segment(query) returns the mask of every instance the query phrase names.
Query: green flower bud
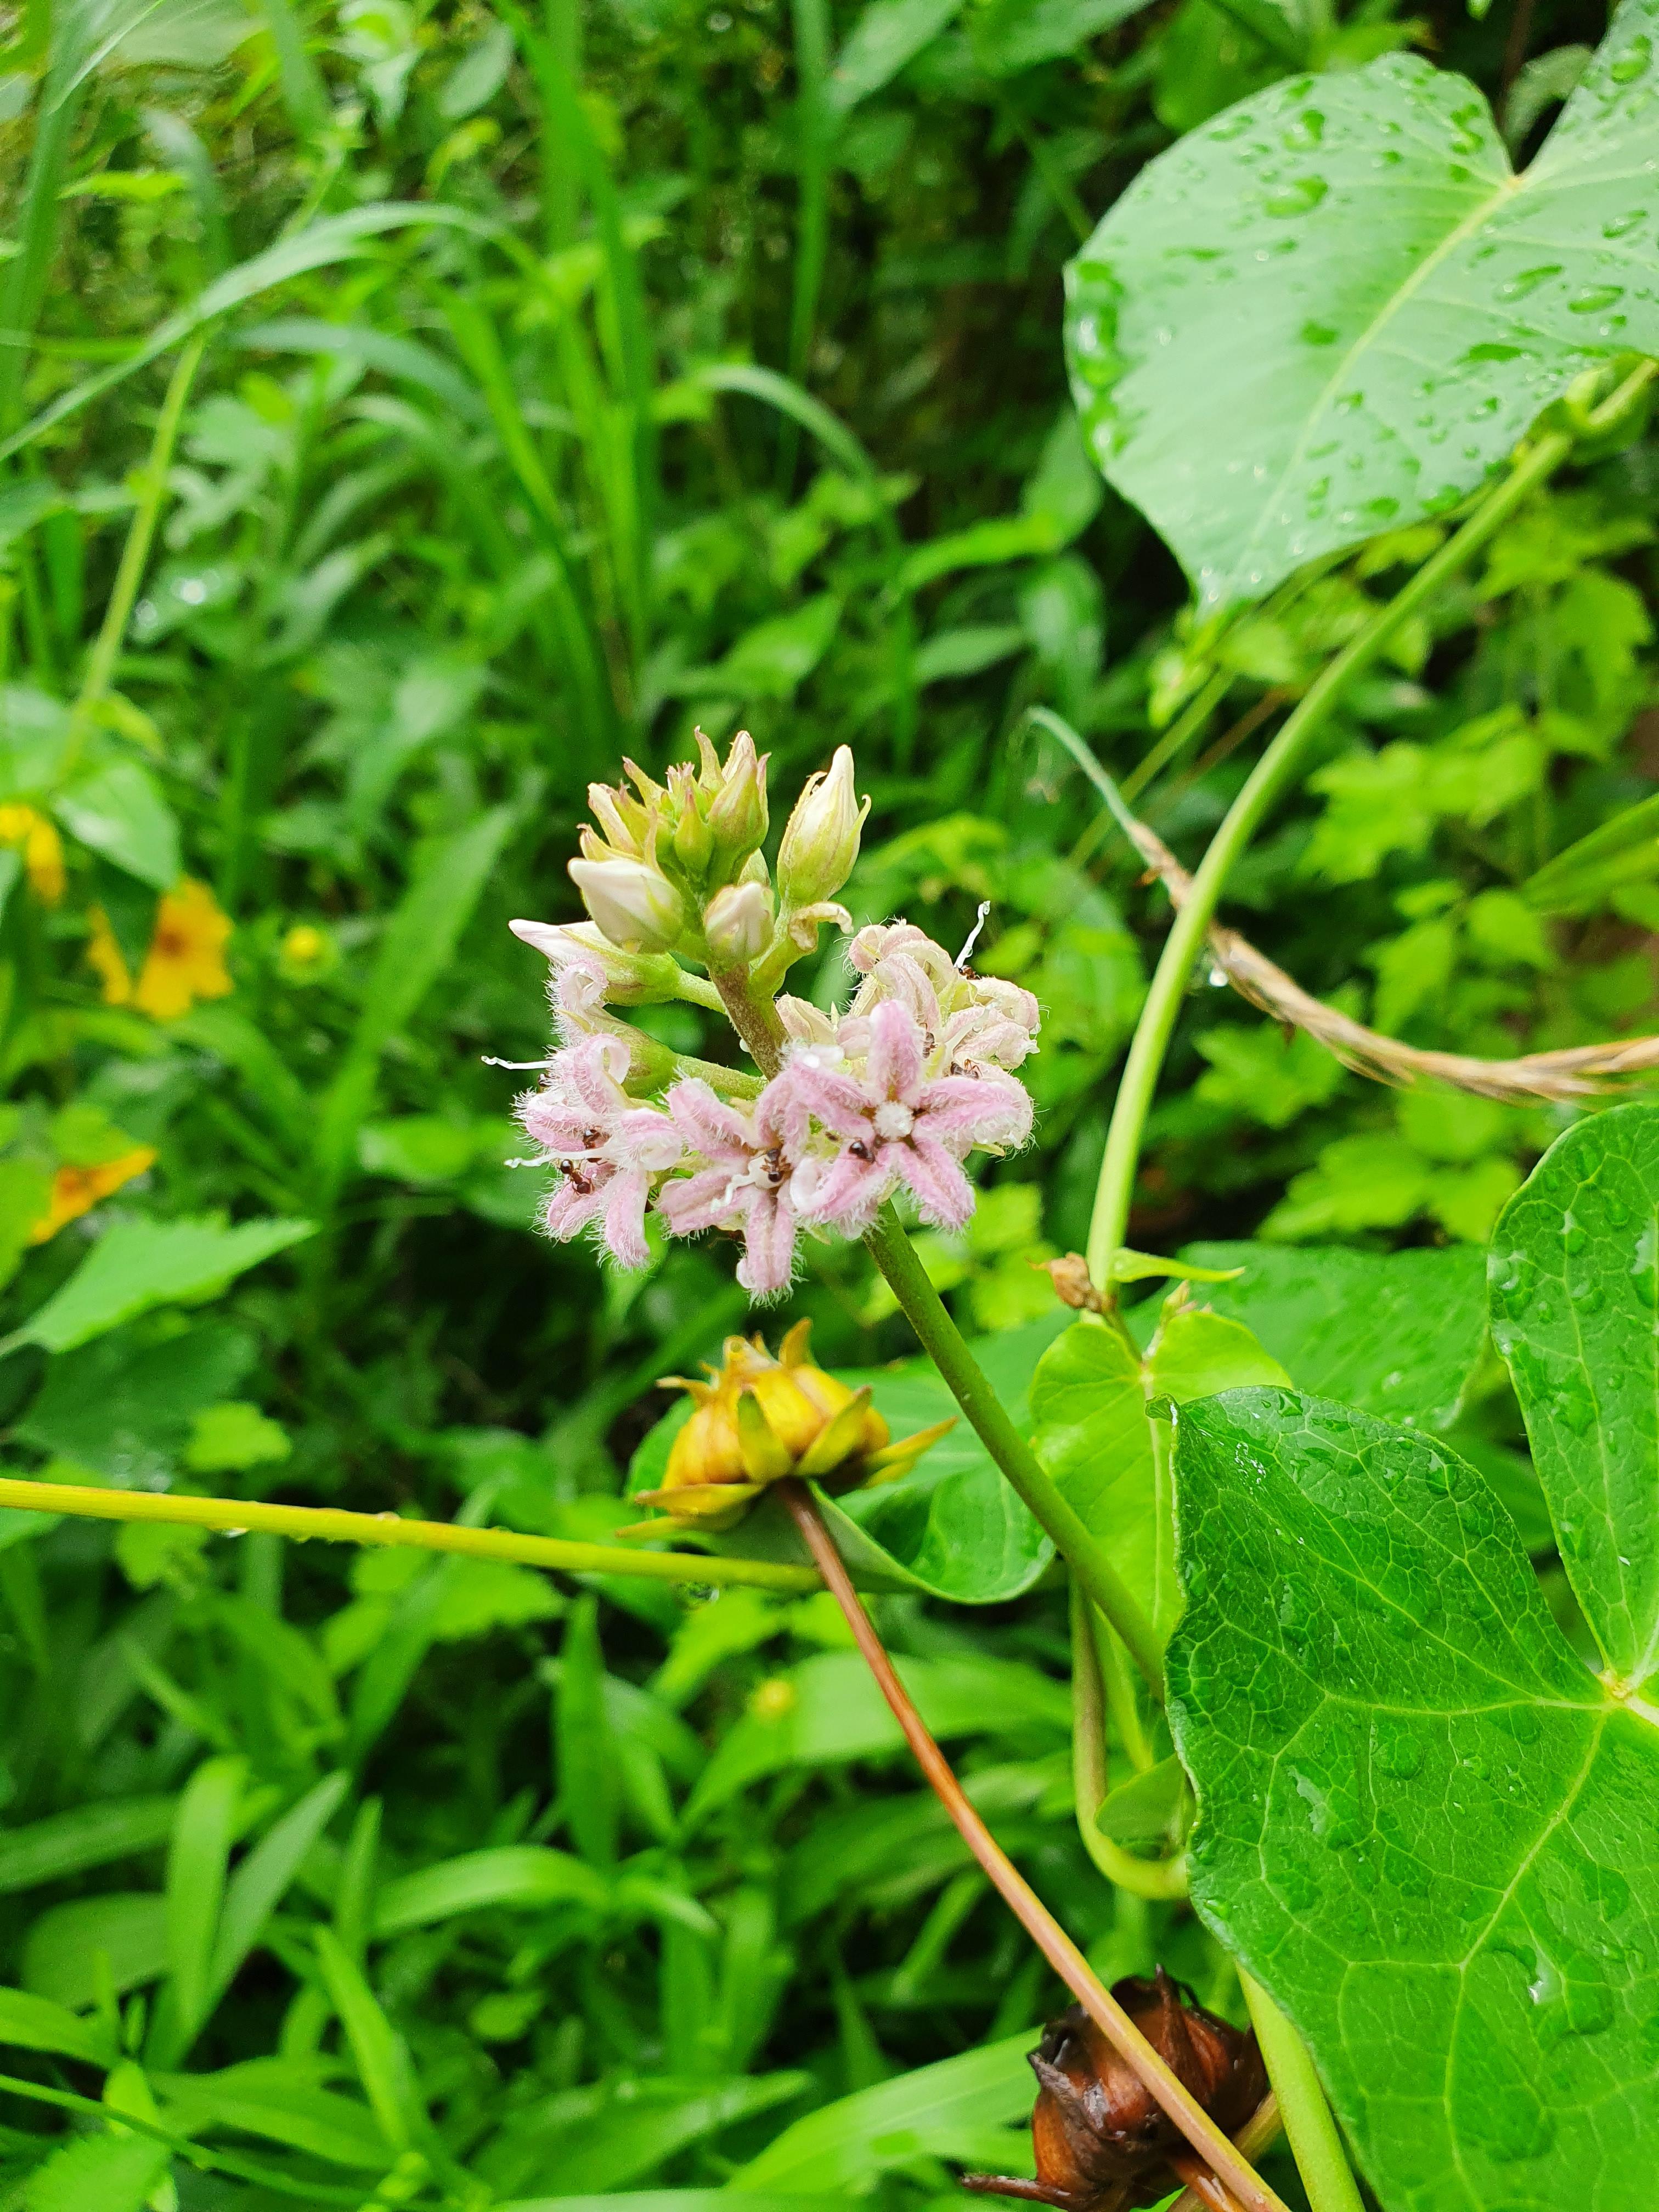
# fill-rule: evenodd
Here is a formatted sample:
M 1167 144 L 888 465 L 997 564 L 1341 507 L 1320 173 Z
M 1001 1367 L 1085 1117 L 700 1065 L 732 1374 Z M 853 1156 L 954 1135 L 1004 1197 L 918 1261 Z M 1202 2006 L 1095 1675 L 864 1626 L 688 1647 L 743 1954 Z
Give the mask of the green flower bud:
M 703 931 L 712 963 L 721 968 L 746 966 L 766 949 L 773 933 L 773 908 L 770 892 L 761 884 L 749 881 L 728 886 L 717 892 L 704 911 Z
M 785 827 L 778 857 L 778 884 L 783 903 L 787 909 L 816 905 L 830 898 L 848 879 L 858 856 L 862 826 L 871 803 L 867 796 L 860 805 L 854 792 L 854 763 L 849 747 L 837 748 L 830 770 L 810 777 Z
M 687 915 L 678 891 L 657 869 L 645 862 L 630 859 L 585 857 L 568 863 L 568 871 L 593 921 L 610 941 L 626 952 L 657 953 L 671 950 L 684 931 Z
M 728 881 L 738 875 L 742 862 L 764 842 L 769 825 L 765 757 L 757 757 L 751 737 L 745 730 L 736 736 L 721 773 L 719 790 L 708 800 L 706 819 L 721 853 L 719 872 Z

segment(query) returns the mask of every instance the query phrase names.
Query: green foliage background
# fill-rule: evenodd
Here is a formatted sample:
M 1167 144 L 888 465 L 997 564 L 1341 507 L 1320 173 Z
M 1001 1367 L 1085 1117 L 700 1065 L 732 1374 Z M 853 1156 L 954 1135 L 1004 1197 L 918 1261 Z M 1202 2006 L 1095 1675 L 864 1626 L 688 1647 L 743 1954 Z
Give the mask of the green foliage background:
M 512 1168 L 511 1060 L 545 1049 L 542 966 L 504 923 L 572 914 L 564 870 L 590 778 L 750 726 L 783 797 L 847 741 L 876 804 L 852 898 L 860 920 L 904 910 L 954 943 L 992 900 L 980 963 L 1043 1000 L 1037 1145 L 997 1171 L 964 1241 L 918 1240 L 964 1327 L 1000 1334 L 1054 1313 L 1029 1255 L 1082 1243 L 1117 1058 L 1167 915 L 1060 752 L 1022 729 L 1030 704 L 1056 707 L 1124 777 L 1217 677 L 1211 720 L 1139 786 L 1139 811 L 1190 860 L 1273 721 L 1436 532 L 1387 538 L 1219 632 L 1190 621 L 1174 561 L 1094 471 L 1066 396 L 1060 267 L 1150 157 L 1247 92 L 1414 47 L 1474 77 L 1523 159 L 1604 25 L 1588 6 L 1407 18 L 1393 7 L 1055 0 L 550 2 L 546 15 L 402 1 L 31 4 L 3 18 L 0 440 L 47 415 L 0 479 L 0 797 L 56 819 L 69 879 L 54 903 L 0 850 L 6 1471 L 601 1534 L 628 1518 L 620 1472 L 680 1373 L 745 1319 L 722 1250 L 678 1248 L 633 1279 L 531 1236 L 537 1176 Z M 1024 2047 L 1055 1996 L 909 1769 L 827 1601 L 555 1584 L 525 1569 L 12 1516 L 1 1527 L 0 2031 L 15 2076 L 138 2121 L 137 2135 L 14 2094 L 0 2107 L 0 2201 L 29 2209 L 517 2203 L 653 2187 L 949 2200 L 952 2162 L 1026 2171 Z M 1571 868 L 1547 864 L 1659 779 L 1650 653 L 1657 447 L 1643 437 L 1561 479 L 1353 691 L 1313 776 L 1232 883 L 1233 918 L 1310 988 L 1413 1042 L 1502 1055 L 1651 1027 L 1659 853 L 1647 824 Z M 1133 1241 L 1476 1244 L 1567 1115 L 1370 1085 L 1200 982 L 1152 1126 Z M 1108 1976 L 1164 1961 L 1232 2008 L 1231 1971 L 1185 1910 L 1114 1897 L 1073 1825 L 1063 1603 L 1042 1587 L 972 1616 L 893 1595 L 881 1624 L 986 1814 Z M 231 917 L 230 992 L 163 1021 L 107 1000 L 86 954 L 95 907 L 135 970 L 180 866 Z M 146 341 L 204 293 L 225 303 L 186 400 L 153 552 L 106 690 L 86 675 L 179 349 Z M 911 1347 L 860 1255 L 820 1250 L 783 1319 L 811 1315 L 824 1361 L 868 1367 Z M 1460 1438 L 1547 1547 L 1512 1402 L 1493 1373 Z M 155 1164 L 46 1242 L 27 1243 L 52 1177 L 149 1148 Z M 676 1047 L 714 1040 L 679 1006 L 647 1017 Z M 214 2154 L 177 2165 L 146 2124 Z M 1222 455 L 1224 404 L 1192 431 Z

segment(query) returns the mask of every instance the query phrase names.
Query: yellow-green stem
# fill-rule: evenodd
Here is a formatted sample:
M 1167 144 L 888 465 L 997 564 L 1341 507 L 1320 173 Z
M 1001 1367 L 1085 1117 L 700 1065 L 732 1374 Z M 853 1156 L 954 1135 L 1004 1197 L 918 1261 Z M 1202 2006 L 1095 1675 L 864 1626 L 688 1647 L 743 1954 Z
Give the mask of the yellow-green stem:
M 1071 1566 L 1082 1586 L 1127 1646 L 1156 1698 L 1163 1698 L 1162 1647 L 1152 1624 L 1097 1539 L 1067 1501 L 999 1400 L 924 1271 L 893 1208 L 886 1206 L 865 1242 L 924 1347 L 994 1461 Z
M 1291 2149 L 1313 2212 L 1364 2212 L 1364 2205 L 1340 2137 L 1306 2047 L 1294 2028 L 1262 1989 L 1241 1971 L 1240 1979 Z
M 513 1561 L 568 1573 L 615 1575 L 709 1587 L 745 1587 L 793 1595 L 820 1589 L 818 1574 L 810 1568 L 767 1561 L 686 1553 L 644 1552 L 620 1547 L 533 1536 L 510 1531 L 349 1511 L 184 1495 L 122 1491 L 0 1478 L 0 1508 L 115 1521 L 157 1522 L 231 1533 L 264 1530 L 300 1542 L 314 1539 L 382 1547 L 401 1547 Z
M 1073 1718 L 1073 1722 L 1074 1808 L 1079 1836 L 1094 1865 L 1110 1882 L 1138 1896 L 1157 1900 L 1183 1897 L 1188 1893 L 1184 1855 L 1164 1862 L 1139 1859 L 1103 1833 L 1097 1823 L 1109 1791 L 1103 1680 L 1089 1615 L 1089 1601 L 1074 1578 L 1071 1589 Z

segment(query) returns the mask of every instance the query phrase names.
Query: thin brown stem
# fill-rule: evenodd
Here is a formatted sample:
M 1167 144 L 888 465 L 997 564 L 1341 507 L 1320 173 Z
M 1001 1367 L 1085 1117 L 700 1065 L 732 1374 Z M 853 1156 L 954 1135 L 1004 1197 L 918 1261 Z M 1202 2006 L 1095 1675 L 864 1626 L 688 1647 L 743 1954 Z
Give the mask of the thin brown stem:
M 775 1486 L 828 1589 L 831 1591 L 915 1757 L 972 1854 L 1049 1965 L 1196 2151 L 1206 2168 L 1220 2177 L 1246 2212 L 1286 2212 L 1281 2200 L 1264 2184 L 1097 1978 L 1086 1960 L 994 1838 L 915 1706 L 863 1606 L 808 1488 L 793 1477 Z
M 1282 2131 L 1283 2124 L 1276 2097 L 1271 2091 L 1233 2141 L 1243 2156 L 1254 2161 L 1272 2147 Z M 1188 2185 L 1166 2212 L 1200 2212 L 1212 2201 L 1201 2195 L 1185 2174 L 1182 2175 Z M 1213 2177 L 1207 2177 L 1213 2186 Z

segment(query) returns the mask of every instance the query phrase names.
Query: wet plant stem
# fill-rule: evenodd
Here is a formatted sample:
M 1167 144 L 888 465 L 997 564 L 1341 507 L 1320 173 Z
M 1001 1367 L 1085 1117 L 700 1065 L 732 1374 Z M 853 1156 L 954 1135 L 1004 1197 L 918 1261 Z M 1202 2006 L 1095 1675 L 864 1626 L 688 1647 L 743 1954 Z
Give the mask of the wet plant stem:
M 1123 1641 L 1157 1698 L 1163 1696 L 1162 1648 L 1152 1625 L 1091 1531 L 1068 1504 L 1008 1414 L 933 1286 L 890 1203 L 864 1239 L 915 1334 L 993 1460 L 1069 1564 L 1090 1596 Z M 717 972 L 713 978 L 733 1026 L 763 1074 L 771 1077 L 781 1065 L 786 1034 L 774 1002 L 757 990 L 746 969 Z
M 222 1533 L 268 1532 L 301 1541 L 318 1539 L 380 1547 L 398 1547 L 513 1561 L 567 1573 L 603 1574 L 709 1587 L 745 1587 L 789 1595 L 808 1594 L 822 1587 L 817 1572 L 804 1567 L 766 1561 L 635 1549 L 522 1534 L 517 1532 L 328 1509 L 305 1508 L 240 1500 L 124 1491 L 0 1478 L 0 1508 L 96 1519 L 197 1527 Z
M 866 1243 L 923 1346 L 994 1462 L 1070 1565 L 1079 1583 L 1127 1646 L 1156 1698 L 1163 1697 L 1163 1652 L 1154 1626 L 1096 1538 L 1061 1492 L 1003 1407 L 925 1273 L 895 1212 L 889 1205 L 866 1236 Z
M 842 1561 L 810 1490 L 797 1478 L 787 1478 L 775 1486 L 921 1769 L 972 1854 L 1054 1971 L 1194 2148 L 1198 2156 L 1248 2212 L 1285 2212 L 1280 2199 L 1267 2187 L 1217 2124 L 1206 2113 L 1095 1975 L 1086 1960 L 992 1836 L 911 1700 Z
M 1575 431 L 1562 428 L 1540 435 L 1456 532 L 1322 670 L 1271 741 L 1216 833 L 1194 878 L 1192 896 L 1174 917 L 1134 1035 L 1117 1093 L 1097 1190 L 1086 1255 L 1091 1277 L 1103 1289 L 1111 1283 L 1113 1261 L 1125 1237 L 1146 1122 L 1192 974 L 1230 874 L 1272 807 L 1294 782 L 1317 735 L 1352 681 L 1375 660 L 1406 622 L 1481 551 L 1513 514 L 1567 459 L 1577 440 Z M 1643 363 L 1586 422 L 1591 432 L 1613 422 L 1655 373 L 1654 364 Z
M 1107 1712 L 1101 1667 L 1092 1631 L 1088 1598 L 1073 1577 L 1070 1600 L 1073 1696 L 1073 1760 L 1075 1814 L 1080 1838 L 1094 1865 L 1109 1881 L 1138 1896 L 1152 1899 L 1178 1899 L 1188 1893 L 1184 1854 L 1164 1861 L 1140 1859 L 1103 1832 L 1097 1821 L 1109 1794 L 1106 1730 Z
M 1363 2203 L 1339 2132 L 1307 2049 L 1297 2033 L 1263 1990 L 1241 1972 L 1240 1980 L 1296 2162 L 1314 2212 L 1364 2212 Z

